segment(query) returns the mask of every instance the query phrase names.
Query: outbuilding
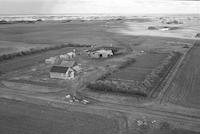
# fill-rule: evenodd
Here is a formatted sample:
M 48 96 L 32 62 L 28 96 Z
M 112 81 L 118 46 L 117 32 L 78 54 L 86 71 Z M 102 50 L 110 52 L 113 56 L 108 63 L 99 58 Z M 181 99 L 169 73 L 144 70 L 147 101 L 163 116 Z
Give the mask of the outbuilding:
M 102 49 L 94 51 L 89 51 L 88 54 L 90 57 L 95 58 L 106 58 L 112 56 L 113 56 L 113 54 L 112 50 L 109 50 Z
M 59 66 L 53 66 L 50 71 L 50 78 L 65 79 L 63 80 L 70 79 L 74 79 L 75 75 L 75 70 L 73 70 L 73 69 L 69 67 Z
M 76 57 L 76 53 L 74 52 L 70 52 L 66 54 L 68 55 L 70 59 L 74 59 L 72 58 Z

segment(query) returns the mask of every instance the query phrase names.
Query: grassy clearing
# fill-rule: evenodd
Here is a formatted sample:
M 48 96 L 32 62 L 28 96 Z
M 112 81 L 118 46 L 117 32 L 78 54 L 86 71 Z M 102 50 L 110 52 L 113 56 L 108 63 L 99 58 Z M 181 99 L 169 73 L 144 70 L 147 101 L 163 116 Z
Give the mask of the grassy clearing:
M 132 90 L 132 89 L 129 84 L 128 86 L 127 83 L 116 81 L 111 80 L 107 80 L 107 77 L 115 73 L 119 70 L 127 68 L 129 66 L 135 62 L 135 58 L 131 57 L 126 57 L 124 60 L 124 61 L 111 71 L 108 72 L 101 76 L 97 81 L 89 83 L 88 84 L 86 87 L 89 89 L 96 91 L 100 91 L 116 93 L 132 95 L 146 96 L 143 91 L 139 90 Z
M 140 69 L 138 65 L 142 65 L 140 61 L 139 61 L 137 65 L 137 61 L 128 59 L 127 58 L 125 63 L 120 64 L 118 68 L 112 72 L 110 72 L 101 77 L 100 79 L 95 82 L 91 83 L 86 87 L 88 88 L 97 91 L 111 92 L 116 93 L 120 93 L 132 95 L 136 95 L 144 97 L 149 96 L 150 92 L 151 92 L 156 89 L 171 69 L 175 64 L 179 58 L 180 58 L 181 54 L 177 52 L 174 52 L 170 54 L 165 58 L 166 54 L 161 58 L 160 57 L 160 62 L 159 66 L 157 62 L 155 62 L 157 66 L 154 70 L 152 64 L 150 64 L 150 68 Z M 135 72 L 129 68 L 138 66 L 136 67 L 138 67 Z M 143 77 L 139 76 L 143 74 Z M 138 70 L 140 70 L 139 73 L 138 75 Z M 162 61 L 163 57 L 165 59 Z M 117 73 L 121 71 L 122 73 Z M 137 74 L 136 76 L 134 75 Z
M 107 78 L 107 79 L 114 80 L 118 79 L 128 81 L 133 81 L 131 82 L 138 81 L 143 81 L 146 75 L 150 74 L 153 69 L 154 68 L 161 64 L 163 60 L 167 57 L 168 54 L 164 53 L 160 53 L 150 52 L 152 53 L 147 53 L 140 56 L 136 57 L 134 64 L 132 64 L 123 69 L 123 68 L 114 73 L 108 77 Z

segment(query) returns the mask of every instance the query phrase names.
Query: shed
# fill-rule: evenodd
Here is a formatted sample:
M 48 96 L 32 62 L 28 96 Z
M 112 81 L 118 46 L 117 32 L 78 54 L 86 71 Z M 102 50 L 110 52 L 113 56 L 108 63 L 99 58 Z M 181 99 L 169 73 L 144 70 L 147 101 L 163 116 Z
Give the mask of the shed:
M 76 53 L 74 52 L 70 52 L 66 54 L 71 58 L 69 59 L 71 59 L 75 57 L 76 57 Z
M 60 58 L 64 60 L 70 60 L 70 56 L 67 54 L 62 54 L 64 55 L 60 55 Z
M 73 69 L 69 67 L 57 66 L 53 66 L 50 70 L 50 78 L 65 79 L 65 80 L 68 79 L 73 79 L 75 76 L 75 70 L 73 70 Z

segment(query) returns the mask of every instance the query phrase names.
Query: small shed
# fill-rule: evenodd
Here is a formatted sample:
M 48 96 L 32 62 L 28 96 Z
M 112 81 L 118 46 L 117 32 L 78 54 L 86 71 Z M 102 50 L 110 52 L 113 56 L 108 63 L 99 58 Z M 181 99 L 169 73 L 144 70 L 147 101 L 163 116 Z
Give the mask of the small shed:
M 80 66 L 81 65 L 77 65 L 72 68 L 78 73 L 80 73 L 82 69 Z
M 67 54 L 62 54 L 64 55 L 60 55 L 60 58 L 63 60 L 70 60 L 70 56 Z
M 71 58 L 69 59 L 71 59 L 75 57 L 76 57 L 76 53 L 74 52 L 70 52 L 66 54 Z
M 67 79 L 74 79 L 75 75 L 75 70 L 73 70 L 73 69 L 69 67 L 57 66 L 53 66 L 50 71 L 50 78 L 62 79 L 66 80 Z

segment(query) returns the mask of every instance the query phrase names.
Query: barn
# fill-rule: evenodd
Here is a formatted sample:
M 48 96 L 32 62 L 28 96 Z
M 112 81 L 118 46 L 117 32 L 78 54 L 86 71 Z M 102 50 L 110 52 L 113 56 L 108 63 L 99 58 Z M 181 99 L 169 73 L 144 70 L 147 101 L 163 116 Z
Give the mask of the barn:
M 110 56 L 113 56 L 113 54 L 112 50 L 109 50 L 102 49 L 94 51 L 89 51 L 88 54 L 90 57 L 95 58 L 106 58 Z
M 75 76 L 75 70 L 73 70 L 73 69 L 69 67 L 59 66 L 53 66 L 50 70 L 50 78 L 65 79 L 63 80 L 69 79 L 73 79 Z

